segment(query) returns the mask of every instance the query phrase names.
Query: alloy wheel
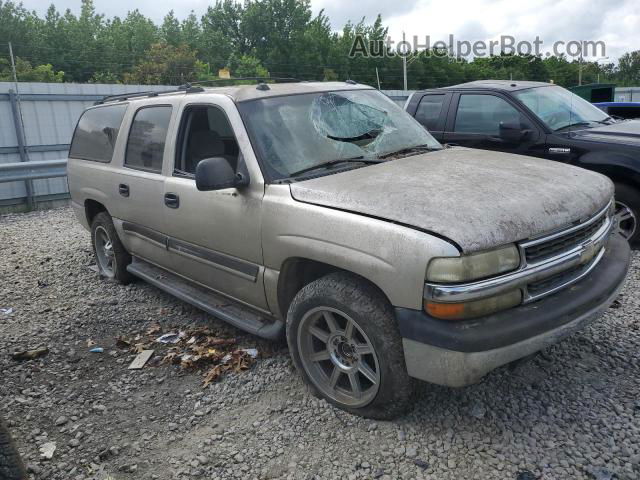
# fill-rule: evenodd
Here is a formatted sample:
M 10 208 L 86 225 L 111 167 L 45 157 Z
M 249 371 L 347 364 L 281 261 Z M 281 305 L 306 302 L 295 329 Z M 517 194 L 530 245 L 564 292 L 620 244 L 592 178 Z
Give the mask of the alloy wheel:
M 375 398 L 380 386 L 380 369 L 376 353 L 370 340 L 360 326 L 347 314 L 331 307 L 319 307 L 309 310 L 300 321 L 297 341 L 301 361 L 306 372 L 316 387 L 326 396 L 340 403 L 353 408 L 366 406 Z

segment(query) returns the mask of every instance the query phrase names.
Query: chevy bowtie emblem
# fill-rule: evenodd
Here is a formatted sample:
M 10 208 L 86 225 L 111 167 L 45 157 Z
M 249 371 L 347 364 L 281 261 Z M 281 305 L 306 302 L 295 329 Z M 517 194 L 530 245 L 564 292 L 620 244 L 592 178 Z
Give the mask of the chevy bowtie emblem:
M 599 244 L 593 242 L 589 242 L 583 246 L 583 251 L 580 258 L 580 263 L 583 264 L 588 262 L 595 256 L 599 249 Z

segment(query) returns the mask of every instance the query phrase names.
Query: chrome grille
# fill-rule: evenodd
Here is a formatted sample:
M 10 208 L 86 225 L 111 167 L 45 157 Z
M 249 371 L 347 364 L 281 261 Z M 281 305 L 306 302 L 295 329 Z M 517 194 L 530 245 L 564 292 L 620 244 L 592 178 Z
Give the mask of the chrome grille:
M 525 247 L 524 252 L 527 264 L 532 264 L 540 262 L 580 245 L 591 237 L 603 226 L 607 219 L 606 210 L 594 217 L 595 221 L 589 221 L 584 225 L 571 229 L 567 233 L 554 236 L 548 240 L 543 240 Z

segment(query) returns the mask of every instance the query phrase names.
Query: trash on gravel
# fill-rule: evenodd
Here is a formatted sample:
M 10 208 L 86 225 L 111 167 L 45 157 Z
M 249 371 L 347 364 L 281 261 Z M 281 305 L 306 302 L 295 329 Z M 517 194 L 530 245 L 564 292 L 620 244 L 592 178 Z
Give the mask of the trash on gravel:
M 12 314 L 14 310 L 10 307 L 5 307 L 7 308 L 0 308 L 0 314 L 7 315 L 8 315 Z
M 20 351 L 12 353 L 12 359 L 17 361 L 32 360 L 40 357 L 46 355 L 49 351 L 47 347 L 40 347 L 30 350 Z
M 238 373 L 249 368 L 253 359 L 246 351 L 238 349 L 226 355 L 222 358 L 221 363 L 215 366 L 206 373 L 203 383 L 204 388 L 215 381 L 223 374 L 230 370 Z
M 527 470 L 522 470 L 524 471 L 519 471 L 516 475 L 516 480 L 537 480 L 538 477 L 533 473 L 532 472 Z
M 604 467 L 590 467 L 586 469 L 589 474 L 596 480 L 612 480 L 614 476 L 614 472 Z
M 87 268 L 91 271 L 96 272 L 94 273 L 99 273 L 99 269 L 96 263 L 92 265 L 88 265 Z
M 164 334 L 156 339 L 156 342 L 166 344 L 175 344 L 182 340 L 185 335 L 185 332 L 173 332 Z
M 128 367 L 129 370 L 137 370 L 142 369 L 154 353 L 154 350 L 144 350 L 139 353 Z
M 88 348 L 92 347 L 96 345 L 96 342 L 91 339 L 88 339 L 86 343 Z
M 90 353 L 102 353 L 104 352 L 104 348 L 100 347 L 95 347 L 90 350 Z
M 417 466 L 423 470 L 425 470 L 429 468 L 430 464 L 427 462 L 421 459 L 415 459 L 413 463 Z
M 54 442 L 47 442 L 42 445 L 39 450 L 41 454 L 41 458 L 45 460 L 51 460 L 53 457 L 54 453 L 56 449 L 56 443 Z

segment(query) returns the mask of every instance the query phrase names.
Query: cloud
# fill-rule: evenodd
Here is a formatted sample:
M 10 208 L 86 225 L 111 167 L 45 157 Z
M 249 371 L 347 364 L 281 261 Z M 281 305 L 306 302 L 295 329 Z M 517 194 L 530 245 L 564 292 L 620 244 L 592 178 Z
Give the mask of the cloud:
M 412 12 L 420 3 L 425 3 L 418 0 L 404 0 L 400 2 L 396 2 L 376 0 L 360 0 L 356 1 L 334 0 L 317 0 L 312 2 L 312 7 L 315 14 L 323 8 L 330 19 L 332 26 L 335 30 L 340 30 L 349 20 L 353 23 L 358 23 L 364 16 L 367 23 L 373 23 L 379 13 L 384 23 L 387 23 L 389 19 Z

